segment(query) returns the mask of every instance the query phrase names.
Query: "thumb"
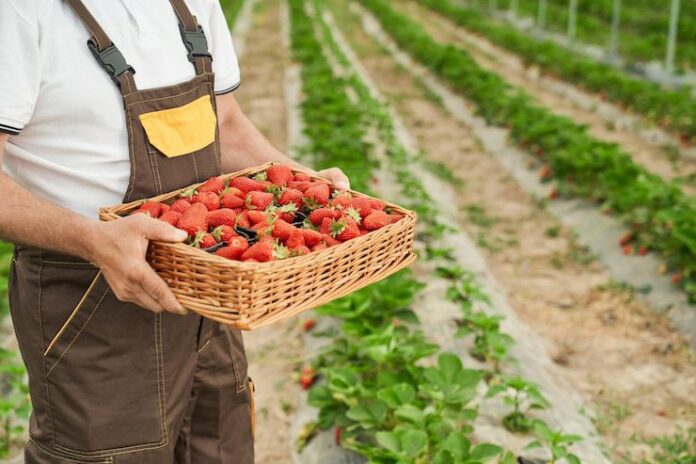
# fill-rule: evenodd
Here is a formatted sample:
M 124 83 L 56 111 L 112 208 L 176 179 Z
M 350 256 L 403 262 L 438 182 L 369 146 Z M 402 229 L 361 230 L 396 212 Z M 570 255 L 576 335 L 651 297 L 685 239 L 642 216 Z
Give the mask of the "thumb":
M 149 240 L 158 240 L 170 242 L 182 242 L 189 236 L 185 231 L 178 229 L 167 223 L 154 219 L 148 221 L 144 231 L 145 237 Z

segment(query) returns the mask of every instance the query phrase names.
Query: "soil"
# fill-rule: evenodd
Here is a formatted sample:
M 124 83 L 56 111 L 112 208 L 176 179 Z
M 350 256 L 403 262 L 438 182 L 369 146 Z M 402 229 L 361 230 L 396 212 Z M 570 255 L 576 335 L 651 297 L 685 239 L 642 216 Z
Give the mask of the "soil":
M 520 317 L 545 339 L 561 371 L 576 387 L 598 413 L 594 420 L 611 455 L 618 460 L 641 450 L 629 439 L 635 434 L 653 436 L 672 434 L 678 427 L 696 424 L 696 360 L 686 341 L 664 320 L 635 299 L 630 290 L 613 281 L 605 269 L 574 241 L 572 231 L 564 228 L 536 201 L 524 192 L 499 162 L 482 150 L 469 128 L 451 117 L 419 81 L 415 80 L 362 31 L 359 23 L 347 12 L 345 0 L 333 0 L 338 23 L 358 54 L 364 67 L 399 114 L 430 160 L 441 163 L 455 175 L 460 188 L 459 223 L 471 236 L 476 237 L 495 276 L 507 291 L 507 298 Z
M 635 132 L 632 127 L 623 127 L 608 121 L 597 112 L 583 108 L 566 96 L 552 90 L 553 85 L 548 85 L 559 81 L 547 75 L 542 76 L 537 67 L 525 67 L 520 59 L 513 54 L 491 43 L 481 36 L 470 32 L 432 11 L 411 0 L 399 0 L 400 10 L 418 20 L 435 40 L 460 46 L 466 50 L 484 69 L 494 72 L 511 84 L 523 89 L 537 100 L 542 105 L 559 115 L 567 117 L 577 123 L 588 127 L 588 132 L 597 139 L 616 144 L 625 152 L 631 155 L 634 160 L 652 172 L 666 179 L 694 179 L 696 175 L 696 161 L 683 158 Z M 696 186 L 686 184 L 684 190 L 693 194 L 696 190 Z M 586 95 L 588 101 L 593 97 Z
M 260 464 L 284 464 L 290 462 L 291 437 L 289 428 L 297 397 L 295 387 L 292 383 L 293 374 L 304 350 L 298 320 L 293 318 L 244 334 L 249 364 L 249 375 L 254 381 L 256 389 L 255 396 L 256 415 L 255 444 L 256 462 Z M 243 83 L 235 93 L 242 109 L 261 132 L 280 150 L 287 150 L 286 114 L 283 85 L 284 70 L 288 63 L 288 50 L 283 45 L 283 38 L 280 23 L 281 13 L 280 2 L 272 0 L 261 0 L 256 3 L 252 17 L 253 23 L 246 41 L 245 52 L 240 62 Z

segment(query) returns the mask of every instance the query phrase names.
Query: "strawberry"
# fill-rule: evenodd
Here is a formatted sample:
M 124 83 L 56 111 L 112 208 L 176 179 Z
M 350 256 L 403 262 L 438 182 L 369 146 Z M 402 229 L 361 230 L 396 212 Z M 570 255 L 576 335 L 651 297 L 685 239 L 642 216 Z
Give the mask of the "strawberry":
M 236 209 L 245 207 L 245 199 L 231 192 L 226 192 L 221 195 L 220 200 L 221 198 L 221 204 L 223 208 Z M 233 189 L 240 192 L 242 192 L 237 189 Z
M 182 215 L 182 214 L 176 211 L 171 210 L 162 214 L 159 218 L 159 220 L 163 221 L 170 224 L 171 225 L 176 227 L 178 222 Z
M 216 210 L 220 208 L 220 200 L 219 196 L 215 193 L 211 192 L 202 192 L 197 194 L 192 197 L 192 203 L 200 203 L 204 204 L 208 211 L 212 211 Z
M 631 245 L 627 245 L 623 247 L 623 251 L 624 255 L 632 255 L 633 253 L 633 248 Z
M 190 201 L 187 200 L 183 198 L 180 198 L 173 203 L 170 208 L 171 211 L 175 211 L 183 214 L 191 205 Z
M 257 224 L 261 222 L 269 220 L 268 219 L 268 214 L 263 211 L 259 211 L 251 210 L 247 212 L 247 215 L 251 224 Z
M 311 182 L 312 180 L 311 176 L 308 174 L 300 172 L 296 172 L 294 175 L 294 180 L 300 182 Z
M 285 241 L 287 247 L 292 250 L 296 249 L 299 247 L 303 247 L 306 245 L 303 233 L 300 229 L 294 228 L 290 235 Z M 293 227 L 295 226 L 290 226 Z
M 331 225 L 333 234 L 338 240 L 343 241 L 347 241 L 356 238 L 360 236 L 360 230 L 356 222 L 348 218 L 345 218 L 335 222 Z
M 313 319 L 308 319 L 304 322 L 303 327 L 305 331 L 309 331 L 313 329 L 316 324 L 316 321 Z
M 170 210 L 170 205 L 166 204 L 167 203 L 160 202 L 159 204 L 161 208 L 161 212 L 160 216 Z
M 246 195 L 251 191 L 264 191 L 266 186 L 263 182 L 248 178 L 244 177 L 237 177 L 230 179 L 229 186 L 238 189 Z
M 301 191 L 296 189 L 289 188 L 284 190 L 283 190 L 278 199 L 278 204 L 283 205 L 294 204 L 299 209 L 304 206 L 304 201 L 303 203 L 304 196 Z
M 249 245 L 246 239 L 242 237 L 238 236 L 231 239 L 227 246 L 223 247 L 216 251 L 216 255 L 229 259 L 236 260 L 240 259 L 244 252 L 249 249 Z
M 199 193 L 207 192 L 211 192 L 217 194 L 221 193 L 225 188 L 225 184 L 224 180 L 219 177 L 210 177 L 207 181 L 202 184 L 198 189 Z
M 304 390 L 308 390 L 313 385 L 315 378 L 315 372 L 313 368 L 308 366 L 302 369 L 300 376 L 300 384 Z
M 332 235 L 333 230 L 332 229 L 332 224 L 333 224 L 335 220 L 327 217 L 322 220 L 321 226 L 320 224 L 319 229 L 319 231 L 324 235 Z
M 213 229 L 212 234 L 218 242 L 223 242 L 228 243 L 233 237 L 238 236 L 233 227 L 229 225 L 221 225 Z
M 683 279 L 681 274 L 674 274 L 671 279 L 672 283 L 675 285 L 680 285 Z
M 385 206 L 385 204 L 382 200 L 374 199 L 370 199 L 370 203 L 371 209 L 376 210 L 384 210 Z
M 358 212 L 361 217 L 364 218 L 369 215 L 372 210 L 371 203 L 371 199 L 364 197 L 356 197 L 351 200 L 351 207 Z
M 237 219 L 237 215 L 235 211 L 227 208 L 217 210 L 208 212 L 207 217 L 209 227 L 216 227 L 222 225 L 226 225 L 232 227 L 236 226 Z
M 370 214 L 366 216 L 363 222 L 363 227 L 370 231 L 379 229 L 388 225 L 392 223 L 391 217 L 383 211 L 379 210 L 373 210 Z
M 161 215 L 162 211 L 161 205 L 156 202 L 149 201 L 144 203 L 140 206 L 136 213 L 144 213 L 149 214 L 153 218 L 157 218 Z
M 247 228 L 247 229 L 251 227 L 251 223 L 249 218 L 248 216 L 248 212 L 249 211 L 245 210 L 240 213 L 237 214 L 236 221 L 236 225 L 239 227 Z
M 344 210 L 350 208 L 351 204 L 351 198 L 350 194 L 343 192 L 331 200 L 331 205 L 337 208 L 343 209 Z
M 201 231 L 197 233 L 192 243 L 192 246 L 203 249 L 209 248 L 214 246 L 218 243 L 213 236 L 209 233 Z
M 328 234 L 324 234 L 323 236 L 324 242 L 328 248 L 334 246 L 339 245 L 342 243 L 340 241 L 336 239 L 332 236 Z
M 558 189 L 554 188 L 549 193 L 549 199 L 550 199 L 554 200 L 559 198 L 560 197 L 560 193 Z
M 341 440 L 342 429 L 340 426 L 336 426 L 334 432 L 334 442 L 336 446 L 340 446 Z
M 273 228 L 266 219 L 252 226 L 252 230 L 257 231 L 257 237 L 261 239 L 272 235 Z
M 300 256 L 305 255 L 311 252 L 311 251 L 308 247 L 304 245 L 300 245 L 300 246 L 293 248 L 288 248 L 291 256 Z
M 634 239 L 634 234 L 631 232 L 629 232 L 625 234 L 620 238 L 619 243 L 622 247 L 628 244 Z
M 269 242 L 265 242 L 261 241 L 256 243 L 243 253 L 241 257 L 244 260 L 253 259 L 259 262 L 265 262 L 273 260 L 273 244 Z
M 273 224 L 273 228 L 272 235 L 277 238 L 284 242 L 288 240 L 294 232 L 300 230 L 296 228 L 296 227 L 282 219 L 277 219 Z
M 268 168 L 266 172 L 267 180 L 278 186 L 285 186 L 288 181 L 294 181 L 294 176 L 291 169 L 287 166 L 283 165 L 275 165 Z
M 403 219 L 404 216 L 399 214 L 390 214 L 391 222 L 394 223 L 398 222 L 399 220 Z
M 640 246 L 642 247 L 639 247 L 638 253 L 640 256 L 644 256 L 647 255 L 649 250 L 644 246 Z
M 305 191 L 314 185 L 312 182 L 306 181 L 291 181 L 287 183 L 287 187 L 290 188 L 298 190 L 304 193 Z
M 246 200 L 246 204 L 249 210 L 264 210 L 273 203 L 274 199 L 274 195 L 272 193 L 252 191 L 247 194 Z
M 177 224 L 177 228 L 181 229 L 187 232 L 191 238 L 195 237 L 197 233 L 202 231 L 204 232 L 208 230 L 208 225 L 207 216 L 208 212 L 205 206 L 201 203 L 195 203 L 183 213 Z
M 305 244 L 310 247 L 311 247 L 321 242 L 323 238 L 321 233 L 317 231 L 310 229 L 300 229 L 303 236 Z
M 327 208 L 319 208 L 312 211 L 309 216 L 310 221 L 316 226 L 320 226 L 325 218 L 338 219 L 341 215 L 339 211 L 333 209 Z
M 323 241 L 311 247 L 311 251 L 314 252 L 322 250 L 327 248 L 328 247 L 326 243 Z
M 311 204 L 324 205 L 328 204 L 331 191 L 329 185 L 324 183 L 316 183 L 315 185 L 309 188 L 304 192 L 305 198 L 306 203 Z

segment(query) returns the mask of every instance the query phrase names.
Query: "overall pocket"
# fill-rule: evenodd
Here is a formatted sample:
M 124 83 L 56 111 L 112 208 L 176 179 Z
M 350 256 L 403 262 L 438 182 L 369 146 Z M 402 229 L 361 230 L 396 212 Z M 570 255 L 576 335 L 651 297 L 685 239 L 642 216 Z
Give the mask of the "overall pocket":
M 97 457 L 160 446 L 166 439 L 164 420 L 164 392 L 162 375 L 161 318 L 136 306 L 118 301 L 99 271 L 87 263 L 75 263 L 43 261 L 41 268 L 41 295 L 39 303 L 44 341 L 47 390 L 56 449 L 80 456 Z

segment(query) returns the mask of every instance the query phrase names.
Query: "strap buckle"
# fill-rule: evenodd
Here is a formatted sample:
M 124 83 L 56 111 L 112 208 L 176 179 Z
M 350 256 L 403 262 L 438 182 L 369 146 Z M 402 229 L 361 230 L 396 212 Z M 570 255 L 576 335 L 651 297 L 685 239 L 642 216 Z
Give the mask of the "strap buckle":
M 209 51 L 206 37 L 202 27 L 199 24 L 196 31 L 187 31 L 180 22 L 179 26 L 183 42 L 188 52 L 188 58 L 190 62 L 195 63 L 195 57 L 208 57 L 212 59 L 212 56 Z
M 126 62 L 125 58 L 117 47 L 113 44 L 103 50 L 99 50 L 97 45 L 92 40 L 88 40 L 88 47 L 95 58 L 100 65 L 109 75 L 116 85 L 120 85 L 118 78 L 124 73 L 129 71 L 133 74 L 135 74 L 135 70 Z

